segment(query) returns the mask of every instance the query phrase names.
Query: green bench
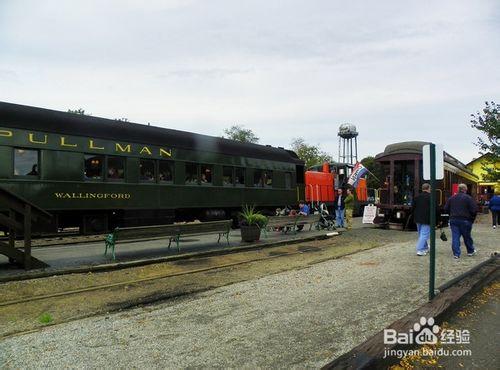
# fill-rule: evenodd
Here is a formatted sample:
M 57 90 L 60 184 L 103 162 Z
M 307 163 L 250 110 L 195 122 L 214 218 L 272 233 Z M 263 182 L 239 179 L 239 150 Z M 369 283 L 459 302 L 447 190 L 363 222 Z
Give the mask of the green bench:
M 173 240 L 176 244 L 178 251 L 180 251 L 180 240 L 181 236 L 189 236 L 213 234 L 218 234 L 218 238 L 217 242 L 219 243 L 222 237 L 225 237 L 229 246 L 229 236 L 232 220 L 224 220 L 210 222 L 161 225 L 117 228 L 105 238 L 105 250 L 104 254 L 106 257 L 109 248 L 111 251 L 113 260 L 115 260 L 115 246 L 118 241 L 151 238 L 160 238 L 164 237 L 169 239 L 168 249 L 170 249 Z
M 266 237 L 268 236 L 267 232 L 276 229 L 281 229 L 281 233 L 287 233 L 290 229 L 294 230 L 296 223 L 296 216 L 269 216 L 266 225 L 262 229 Z
M 303 226 L 310 225 L 309 230 L 310 231 L 315 224 L 317 225 L 321 219 L 321 215 L 319 214 L 311 214 L 307 216 L 301 215 L 297 215 L 296 227 L 299 226 Z
M 281 232 L 286 233 L 292 229 L 295 234 L 297 231 L 297 226 L 304 226 L 309 224 L 310 226 L 309 230 L 311 230 L 313 225 L 318 223 L 321 218 L 321 214 L 312 214 L 314 215 L 303 216 L 305 215 L 285 216 L 274 216 L 268 217 L 268 221 L 262 230 L 264 231 L 265 237 L 267 237 L 267 232 L 276 229 L 282 229 Z

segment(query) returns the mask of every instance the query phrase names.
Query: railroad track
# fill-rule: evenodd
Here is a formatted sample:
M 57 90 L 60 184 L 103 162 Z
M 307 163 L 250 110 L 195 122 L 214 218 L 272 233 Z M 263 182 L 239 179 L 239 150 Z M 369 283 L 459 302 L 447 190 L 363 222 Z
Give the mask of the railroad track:
M 266 256 L 228 263 L 207 267 L 171 273 L 154 275 L 142 278 L 134 279 L 112 283 L 92 286 L 49 294 L 40 295 L 8 301 L 0 302 L 0 307 L 5 307 L 25 303 L 30 303 L 36 301 L 62 297 L 95 291 L 108 289 L 131 285 L 151 281 L 165 279 L 180 276 L 217 270 L 271 259 L 288 256 L 323 250 L 323 248 L 317 247 L 311 247 L 298 250 L 286 252 L 270 254 Z

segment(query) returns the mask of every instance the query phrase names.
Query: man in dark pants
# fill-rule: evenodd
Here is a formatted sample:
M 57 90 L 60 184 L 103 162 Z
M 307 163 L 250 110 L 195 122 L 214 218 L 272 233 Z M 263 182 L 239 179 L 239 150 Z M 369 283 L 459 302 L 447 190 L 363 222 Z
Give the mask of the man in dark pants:
M 477 211 L 477 207 L 475 201 L 467 193 L 467 185 L 463 184 L 459 184 L 458 188 L 459 192 L 448 199 L 444 208 L 445 212 L 449 214 L 452 237 L 452 247 L 454 258 L 456 259 L 460 258 L 461 251 L 460 248 L 460 237 L 463 237 L 467 250 L 468 256 L 474 256 L 476 253 L 471 235 L 472 225 L 475 219 Z
M 430 194 L 431 188 L 429 183 L 423 183 L 422 186 L 422 193 L 414 199 L 413 205 L 413 209 L 414 221 L 417 226 L 418 236 L 418 240 L 416 246 L 416 252 L 418 256 L 423 256 L 427 255 L 429 249 L 427 241 L 430 236 Z
M 497 229 L 497 223 L 499 222 L 500 218 L 500 189 L 495 189 L 495 194 L 490 200 L 489 204 L 489 208 L 492 214 L 492 223 L 493 229 Z
M 337 191 L 337 197 L 335 198 L 334 205 L 335 210 L 336 214 L 336 219 L 337 227 L 344 227 L 344 220 L 345 200 L 345 196 L 343 195 L 343 191 L 340 187 Z

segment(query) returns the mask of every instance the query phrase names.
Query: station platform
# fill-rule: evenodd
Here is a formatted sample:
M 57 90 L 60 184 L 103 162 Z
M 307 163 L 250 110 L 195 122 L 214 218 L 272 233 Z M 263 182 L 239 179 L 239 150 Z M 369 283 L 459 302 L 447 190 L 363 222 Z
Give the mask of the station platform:
M 83 266 L 99 266 L 108 264 L 127 263 L 134 261 L 156 260 L 161 258 L 176 257 L 201 253 L 211 253 L 224 252 L 246 248 L 253 248 L 264 247 L 281 243 L 289 243 L 324 237 L 328 230 L 318 231 L 313 228 L 312 230 L 303 230 L 296 233 L 291 232 L 285 233 L 274 231 L 268 232 L 266 237 L 263 232 L 260 240 L 255 243 L 242 243 L 239 229 L 232 230 L 229 237 L 229 244 L 223 239 L 218 243 L 218 235 L 190 236 L 181 238 L 179 252 L 174 243 L 168 248 L 168 238 L 157 238 L 149 240 L 129 241 L 118 241 L 116 245 L 116 261 L 112 260 L 110 251 L 108 249 L 108 256 L 104 256 L 105 245 L 104 237 L 98 241 L 93 241 L 74 244 L 64 244 L 32 247 L 32 255 L 51 266 L 43 270 L 47 272 L 75 268 Z M 24 274 L 25 270 L 8 263 L 8 259 L 0 254 L 0 278 Z M 360 221 L 356 227 L 361 227 Z

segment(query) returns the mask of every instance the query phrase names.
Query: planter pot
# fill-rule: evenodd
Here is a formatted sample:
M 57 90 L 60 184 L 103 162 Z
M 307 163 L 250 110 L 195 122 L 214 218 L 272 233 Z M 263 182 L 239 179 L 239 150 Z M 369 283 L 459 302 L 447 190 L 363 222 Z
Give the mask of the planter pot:
M 250 242 L 257 241 L 260 239 L 261 229 L 257 226 L 254 225 L 250 226 L 246 226 L 242 225 L 241 227 L 240 225 L 241 235 L 242 241 L 246 242 Z

